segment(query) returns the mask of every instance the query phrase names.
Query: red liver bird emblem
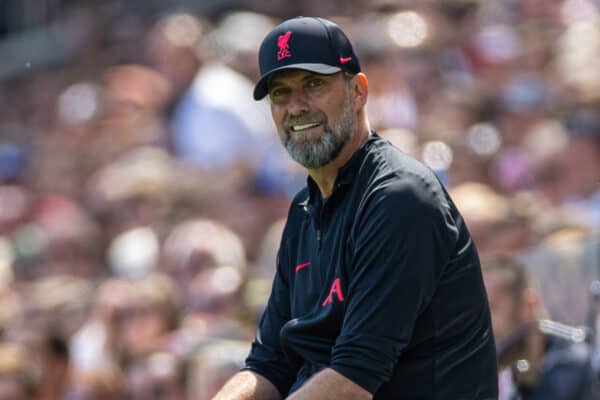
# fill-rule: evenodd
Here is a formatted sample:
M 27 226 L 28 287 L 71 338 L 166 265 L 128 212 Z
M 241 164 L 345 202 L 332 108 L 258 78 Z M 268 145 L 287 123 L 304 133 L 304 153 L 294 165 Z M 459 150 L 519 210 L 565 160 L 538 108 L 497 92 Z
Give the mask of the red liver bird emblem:
M 291 53 L 289 47 L 289 40 L 291 35 L 291 31 L 289 31 L 284 34 L 279 36 L 278 39 L 277 44 L 279 49 L 277 55 L 277 60 L 280 61 L 286 58 L 287 58 L 291 57 Z

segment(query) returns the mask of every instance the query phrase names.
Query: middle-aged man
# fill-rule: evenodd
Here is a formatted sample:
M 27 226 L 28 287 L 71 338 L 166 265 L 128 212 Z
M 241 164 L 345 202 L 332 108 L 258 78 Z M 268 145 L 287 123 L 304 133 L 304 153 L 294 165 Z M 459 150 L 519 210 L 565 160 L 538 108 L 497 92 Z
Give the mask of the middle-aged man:
M 255 100 L 268 96 L 275 125 L 290 156 L 308 170 L 307 187 L 297 194 L 291 206 L 278 255 L 277 269 L 271 295 L 244 368 L 226 383 L 215 399 L 411 399 L 484 400 L 497 398 L 497 369 L 489 309 L 476 249 L 458 211 L 431 170 L 401 152 L 370 129 L 365 108 L 369 85 L 348 39 L 338 26 L 324 19 L 300 17 L 283 22 L 267 35 L 259 50 L 261 77 L 254 90 Z

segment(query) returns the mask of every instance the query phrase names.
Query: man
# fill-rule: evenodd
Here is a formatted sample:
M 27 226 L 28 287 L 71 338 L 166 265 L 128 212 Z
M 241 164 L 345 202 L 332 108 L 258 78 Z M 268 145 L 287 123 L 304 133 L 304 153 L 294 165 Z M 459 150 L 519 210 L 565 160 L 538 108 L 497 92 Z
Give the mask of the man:
M 563 204 L 582 214 L 587 224 L 594 229 L 600 228 L 600 101 L 599 103 L 575 107 L 566 114 L 563 124 L 568 133 L 568 139 L 560 160 L 563 168 L 562 184 L 564 193 Z
M 493 327 L 497 341 L 499 366 L 501 370 L 500 381 L 500 400 L 578 400 L 598 398 L 597 388 L 592 383 L 592 374 L 590 360 L 591 352 L 589 346 L 584 341 L 586 334 L 584 329 L 572 327 L 556 322 L 542 319 L 543 307 L 538 293 L 529 283 L 523 266 L 506 254 L 494 254 L 484 259 L 482 263 L 484 279 L 491 307 Z
M 474 400 L 497 398 L 497 372 L 490 316 L 477 253 L 460 216 L 433 172 L 397 149 L 370 130 L 365 108 L 369 84 L 349 41 L 338 26 L 324 19 L 300 17 L 283 22 L 266 36 L 259 50 L 261 77 L 254 90 L 255 100 L 269 96 L 272 114 L 282 142 L 291 157 L 308 170 L 307 186 L 294 197 L 284 230 L 272 292 L 243 371 L 233 376 L 215 399 L 433 399 Z

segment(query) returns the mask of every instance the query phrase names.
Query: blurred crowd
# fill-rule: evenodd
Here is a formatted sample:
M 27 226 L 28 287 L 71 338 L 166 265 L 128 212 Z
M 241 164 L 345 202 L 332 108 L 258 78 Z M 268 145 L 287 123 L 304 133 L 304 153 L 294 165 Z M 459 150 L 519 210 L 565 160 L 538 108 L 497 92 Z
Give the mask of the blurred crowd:
M 256 50 L 265 34 L 284 18 L 302 14 L 326 17 L 336 21 L 350 35 L 370 83 L 368 108 L 372 126 L 379 134 L 431 167 L 448 189 L 470 228 L 484 265 L 499 252 L 511 255 L 526 271 L 544 304 L 543 317 L 572 326 L 583 326 L 591 344 L 596 333 L 600 271 L 600 2 L 596 0 L 291 1 L 185 2 L 159 7 L 155 1 L 45 1 L 47 22 L 17 30 L 9 17 L 40 6 L 29 1 L 4 2 L 0 27 L 0 400 L 43 399 L 95 400 L 208 399 L 243 362 L 274 273 L 279 238 L 291 197 L 304 183 L 306 174 L 285 155 L 270 119 L 268 100 L 253 102 L 251 92 L 258 75 Z M 511 335 L 495 324 L 497 342 Z M 500 302 L 490 298 L 493 313 Z

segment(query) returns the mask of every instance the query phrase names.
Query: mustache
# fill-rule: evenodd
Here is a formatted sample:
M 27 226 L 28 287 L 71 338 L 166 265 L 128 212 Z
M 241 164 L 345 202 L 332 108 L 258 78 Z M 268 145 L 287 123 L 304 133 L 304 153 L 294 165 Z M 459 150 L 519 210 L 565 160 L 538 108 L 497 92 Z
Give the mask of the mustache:
M 321 112 L 314 112 L 295 116 L 289 116 L 285 118 L 284 125 L 284 129 L 291 129 L 292 125 L 297 125 L 313 123 L 327 123 L 327 117 L 325 113 Z

